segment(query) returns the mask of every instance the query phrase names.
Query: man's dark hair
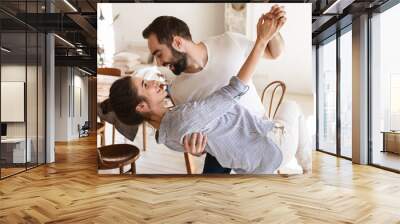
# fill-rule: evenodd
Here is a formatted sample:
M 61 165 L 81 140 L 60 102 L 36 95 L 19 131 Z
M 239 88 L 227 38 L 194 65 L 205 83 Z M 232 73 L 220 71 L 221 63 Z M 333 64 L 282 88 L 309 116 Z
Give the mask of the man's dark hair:
M 138 104 L 145 100 L 145 98 L 138 95 L 136 88 L 132 85 L 132 76 L 128 76 L 123 78 L 116 80 L 112 85 L 110 89 L 109 100 L 106 104 L 109 103 L 112 109 L 115 113 L 120 121 L 128 125 L 138 125 L 142 123 L 145 119 L 143 115 L 136 111 L 136 108 Z
M 175 17 L 171 16 L 161 16 L 156 18 L 153 22 L 144 29 L 142 33 L 143 36 L 146 40 L 151 34 L 155 34 L 160 44 L 166 44 L 170 46 L 172 42 L 174 36 L 179 36 L 188 40 L 192 40 L 189 28 L 185 22 Z

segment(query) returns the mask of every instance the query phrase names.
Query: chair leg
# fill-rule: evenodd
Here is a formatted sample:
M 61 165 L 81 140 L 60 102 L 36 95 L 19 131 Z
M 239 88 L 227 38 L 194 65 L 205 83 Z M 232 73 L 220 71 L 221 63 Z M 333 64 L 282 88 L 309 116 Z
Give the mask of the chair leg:
M 187 174 L 193 174 L 194 168 L 194 164 L 193 166 L 191 155 L 189 153 L 185 152 L 184 154 L 185 162 L 186 166 Z
M 124 172 L 124 166 L 123 165 L 119 167 L 120 171 L 120 174 L 123 174 Z
M 147 133 L 146 126 L 146 122 L 143 122 L 142 130 L 143 134 L 143 150 L 145 151 L 147 148 Z
M 112 144 L 115 144 L 115 127 L 113 124 L 112 129 Z
M 134 161 L 131 165 L 131 173 L 132 175 L 136 174 L 136 168 L 135 163 Z
M 100 136 L 100 144 L 101 148 L 103 146 L 105 146 L 105 137 L 104 133 L 101 133 Z

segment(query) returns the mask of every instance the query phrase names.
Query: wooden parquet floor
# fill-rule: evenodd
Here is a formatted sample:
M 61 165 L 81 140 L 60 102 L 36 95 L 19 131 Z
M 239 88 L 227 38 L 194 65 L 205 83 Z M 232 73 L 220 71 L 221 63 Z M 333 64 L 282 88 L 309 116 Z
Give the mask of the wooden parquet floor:
M 308 175 L 292 176 L 170 176 L 165 175 L 151 176 L 97 176 L 96 163 L 95 138 L 91 137 L 78 142 L 72 142 L 68 144 L 57 144 L 56 163 L 40 167 L 0 181 L 0 223 L 211 223 L 374 223 L 400 223 L 400 175 L 367 166 L 352 165 L 350 161 L 315 152 L 313 173 Z

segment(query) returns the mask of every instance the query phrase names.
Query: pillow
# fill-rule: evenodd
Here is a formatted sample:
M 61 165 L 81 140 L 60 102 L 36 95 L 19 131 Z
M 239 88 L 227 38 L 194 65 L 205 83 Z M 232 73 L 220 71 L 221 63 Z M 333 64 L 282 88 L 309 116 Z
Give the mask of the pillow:
M 126 49 L 126 51 L 131 52 L 139 56 L 139 60 L 140 62 L 145 64 L 149 63 L 149 59 L 151 58 L 151 54 L 150 51 L 147 46 L 147 41 L 131 41 L 128 45 Z
M 134 53 L 128 52 L 121 52 L 117 54 L 113 57 L 114 62 L 119 62 L 126 63 L 139 61 L 140 57 L 140 56 Z
M 113 63 L 113 67 L 118 68 L 124 73 L 130 73 L 134 71 L 136 66 L 141 64 L 140 63 L 138 60 L 134 60 L 136 61 L 128 62 L 116 61 Z

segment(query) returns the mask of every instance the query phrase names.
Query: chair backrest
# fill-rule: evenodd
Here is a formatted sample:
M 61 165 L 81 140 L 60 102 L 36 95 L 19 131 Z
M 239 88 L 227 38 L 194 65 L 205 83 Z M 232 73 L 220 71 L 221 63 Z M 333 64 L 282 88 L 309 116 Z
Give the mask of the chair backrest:
M 81 129 L 84 130 L 89 130 L 90 128 L 89 121 L 84 121 L 86 122 L 82 125 Z
M 103 75 L 114 76 L 121 76 L 121 70 L 117 68 L 97 68 L 97 74 Z
M 275 116 L 283 100 L 286 90 L 286 85 L 281 81 L 274 81 L 270 83 L 264 88 L 264 89 L 262 93 L 261 100 L 264 105 L 265 102 L 269 104 L 267 104 L 268 110 L 266 110 L 266 115 L 267 115 L 269 119 L 274 119 Z M 276 91 L 279 89 L 281 91 Z M 280 92 L 280 96 L 278 95 Z

